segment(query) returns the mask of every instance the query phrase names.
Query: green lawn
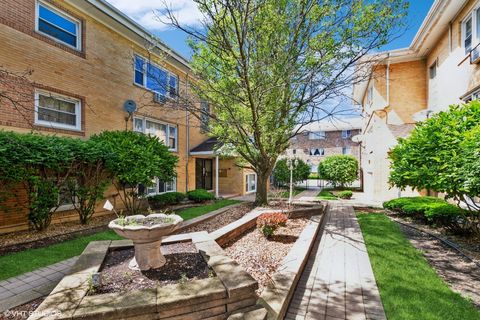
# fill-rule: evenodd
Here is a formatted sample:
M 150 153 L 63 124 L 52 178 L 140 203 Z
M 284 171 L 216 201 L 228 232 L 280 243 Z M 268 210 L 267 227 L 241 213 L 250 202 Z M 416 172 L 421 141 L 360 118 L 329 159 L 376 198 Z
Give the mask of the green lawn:
M 331 191 L 324 189 L 318 193 L 317 198 L 324 200 L 336 200 L 338 199 Z
M 219 200 L 214 203 L 197 207 L 193 207 L 181 210 L 182 211 L 177 212 L 177 214 L 181 216 L 184 220 L 188 220 L 202 215 L 221 208 L 227 206 L 242 202 L 237 200 L 223 199 L 224 200 Z
M 20 252 L 8 254 L 0 257 L 0 280 L 6 279 L 27 272 L 67 259 L 80 254 L 90 241 L 107 240 L 117 240 L 122 238 L 115 234 L 112 230 L 97 233 L 93 235 L 80 237 L 42 248 L 25 250 Z M 232 204 L 240 202 L 235 200 L 220 200 L 212 204 L 184 209 L 178 213 L 185 221 L 201 215 Z
M 480 319 L 480 312 L 468 300 L 453 292 L 435 272 L 423 256 L 421 252 L 412 246 L 395 223 L 389 220 L 386 216 L 378 214 L 367 214 L 361 213 L 358 217 L 364 237 L 387 317 L 390 320 L 415 320 L 419 319 L 426 320 L 461 320 Z
M 293 197 L 294 197 L 307 189 L 304 188 L 296 187 L 295 189 L 294 187 L 292 194 L 293 192 Z M 281 192 L 280 196 L 283 198 L 289 198 L 290 193 L 289 189 L 286 190 Z

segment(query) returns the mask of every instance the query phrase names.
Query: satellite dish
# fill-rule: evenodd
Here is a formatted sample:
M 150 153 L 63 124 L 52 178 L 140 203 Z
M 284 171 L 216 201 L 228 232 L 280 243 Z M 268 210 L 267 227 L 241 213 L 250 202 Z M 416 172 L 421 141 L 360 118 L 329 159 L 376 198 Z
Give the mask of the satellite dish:
M 123 105 L 125 111 L 130 114 L 131 114 L 137 110 L 136 103 L 132 100 L 127 100 L 126 102 L 125 100 L 124 107 Z
M 364 137 L 363 135 L 359 134 L 360 135 L 356 135 L 351 138 L 352 141 L 356 143 L 361 143 L 363 141 Z

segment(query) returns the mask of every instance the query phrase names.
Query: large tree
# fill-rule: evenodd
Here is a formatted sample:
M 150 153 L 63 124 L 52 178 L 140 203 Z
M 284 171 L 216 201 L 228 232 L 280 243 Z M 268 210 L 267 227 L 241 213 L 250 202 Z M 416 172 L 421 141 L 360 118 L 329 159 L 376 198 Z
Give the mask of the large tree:
M 204 16 L 202 28 L 192 28 L 181 25 L 168 7 L 163 13 L 163 20 L 188 33 L 191 37 L 190 46 L 194 50 L 191 65 L 196 77 L 190 84 L 197 96 L 209 102 L 212 107 L 210 111 L 186 100 L 180 102 L 200 119 L 210 118 L 209 132 L 223 142 L 232 145 L 238 153 L 258 175 L 256 202 L 261 205 L 267 202 L 267 182 L 279 155 L 285 151 L 291 138 L 308 123 L 344 112 L 331 105 L 345 94 L 349 94 L 352 83 L 365 79 L 361 72 L 353 72 L 355 67 L 362 71 L 361 63 L 367 63 L 366 54 L 388 43 L 401 29 L 408 5 L 405 1 L 389 0 L 195 0 Z

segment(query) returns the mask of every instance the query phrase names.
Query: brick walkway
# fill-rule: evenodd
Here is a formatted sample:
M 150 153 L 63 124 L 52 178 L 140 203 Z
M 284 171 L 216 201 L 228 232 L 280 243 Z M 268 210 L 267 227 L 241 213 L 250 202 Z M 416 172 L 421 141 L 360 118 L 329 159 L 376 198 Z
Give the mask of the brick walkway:
M 307 265 L 294 294 L 287 313 L 287 320 L 300 320 L 377 319 L 382 320 L 386 318 L 360 228 L 352 206 L 344 206 L 338 203 L 330 203 L 327 212 L 325 231 L 314 247 Z
M 49 294 L 52 290 L 70 269 L 72 265 L 76 262 L 77 257 L 75 257 L 62 261 L 52 265 L 5 280 L 0 281 L 0 313 L 11 308 L 28 302 L 35 299 Z

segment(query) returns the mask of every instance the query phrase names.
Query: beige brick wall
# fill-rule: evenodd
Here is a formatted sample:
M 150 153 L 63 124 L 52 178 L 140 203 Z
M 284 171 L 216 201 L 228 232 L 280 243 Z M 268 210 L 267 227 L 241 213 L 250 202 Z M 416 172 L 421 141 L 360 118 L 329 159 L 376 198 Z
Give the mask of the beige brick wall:
M 200 130 L 196 119 L 191 118 L 192 124 L 189 137 L 187 137 L 186 113 L 172 104 L 162 105 L 153 103 L 153 93 L 133 84 L 133 54 L 137 53 L 147 56 L 148 52 L 113 30 L 96 21 L 62 1 L 52 1 L 53 4 L 80 19 L 84 30 L 82 36 L 84 42 L 82 52 L 77 52 L 39 34 L 34 31 L 34 22 L 35 0 L 6 0 L 0 2 L 0 66 L 14 72 L 33 71 L 29 78 L 33 84 L 11 82 L 17 90 L 31 96 L 31 100 L 23 103 L 21 112 L 5 101 L 1 102 L 0 129 L 22 132 L 29 132 L 32 128 L 40 132 L 85 137 L 107 130 L 124 130 L 126 126 L 123 105 L 126 100 L 131 99 L 137 102 L 138 110 L 136 115 L 149 117 L 178 126 L 178 149 L 173 153 L 179 157 L 177 172 L 177 191 L 187 192 L 186 180 L 188 175 L 188 190 L 195 189 L 195 162 L 188 158 L 187 138 L 191 149 L 207 138 Z M 76 97 L 82 100 L 82 131 L 78 132 L 41 127 L 32 125 L 34 117 L 34 103 L 33 86 Z M 185 81 L 186 73 L 160 57 L 151 56 L 152 60 L 180 76 L 180 92 Z M 116 193 L 111 190 L 106 194 L 110 197 Z M 131 120 L 127 125 L 128 130 L 132 128 Z

